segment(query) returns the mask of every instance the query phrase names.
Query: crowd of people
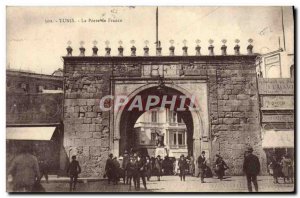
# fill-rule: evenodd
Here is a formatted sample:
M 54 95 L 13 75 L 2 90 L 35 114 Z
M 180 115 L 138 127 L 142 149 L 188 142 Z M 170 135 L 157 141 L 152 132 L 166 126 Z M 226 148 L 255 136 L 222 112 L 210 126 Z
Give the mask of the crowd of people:
M 142 179 L 144 189 L 147 189 L 146 180 L 149 181 L 152 176 L 156 176 L 159 182 L 163 174 L 162 169 L 163 171 L 163 161 L 159 155 L 155 158 L 151 158 L 148 156 L 142 156 L 137 153 L 129 153 L 125 151 L 123 156 L 121 162 L 111 154 L 110 154 L 106 162 L 105 173 L 104 177 L 108 177 L 108 183 L 112 182 L 117 185 L 121 178 L 125 184 L 129 184 L 130 189 L 133 181 L 135 189 L 138 190 L 140 189 L 140 179 Z
M 125 151 L 122 157 L 118 158 L 110 153 L 106 162 L 104 178 L 107 177 L 108 183 L 118 184 L 122 179 L 124 184 L 128 184 L 130 189 L 134 186 L 135 190 L 140 190 L 141 179 L 144 189 L 147 189 L 147 182 L 153 177 L 160 181 L 162 176 L 167 175 L 179 175 L 180 181 L 186 181 L 186 175 L 195 176 L 195 164 L 198 164 L 199 173 L 197 176 L 201 178 L 201 183 L 205 183 L 205 178 L 213 176 L 211 169 L 210 169 L 205 155 L 205 151 L 202 151 L 196 162 L 192 156 L 187 156 L 181 155 L 179 159 L 166 156 L 162 159 L 160 155 L 154 157 L 150 157 L 146 155 L 142 155 L 137 152 L 129 152 Z M 48 183 L 48 177 L 49 167 L 46 161 L 37 159 L 37 157 L 33 155 L 30 147 L 24 146 L 21 151 L 12 161 L 7 171 L 8 175 L 12 175 L 13 179 L 12 183 L 14 192 L 21 192 L 44 191 L 40 183 L 43 175 Z M 258 157 L 253 154 L 253 150 L 250 146 L 245 152 L 243 167 L 243 171 L 246 175 L 248 190 L 252 193 L 252 182 L 257 193 L 258 189 L 257 176 L 260 172 L 260 163 Z M 269 166 L 274 179 L 274 183 L 278 183 L 278 177 L 283 177 L 285 183 L 289 181 L 293 184 L 293 163 L 288 155 L 284 155 L 280 161 L 274 155 Z M 72 156 L 72 160 L 67 168 L 67 173 L 70 178 L 70 191 L 75 191 L 78 177 L 81 172 L 81 168 L 78 161 L 76 160 L 76 156 Z M 226 170 L 230 168 L 223 159 L 221 155 L 217 154 L 213 168 L 219 180 L 223 180 Z
M 135 152 L 127 153 L 129 152 L 125 151 L 122 157 L 118 158 L 113 156 L 113 154 L 110 154 L 106 162 L 104 178 L 108 177 L 108 183 L 118 184 L 122 179 L 124 183 L 129 185 L 129 189 L 133 185 L 136 190 L 140 190 L 140 180 L 141 178 L 145 190 L 147 187 L 147 181 L 150 181 L 150 177 L 157 177 L 157 181 L 160 181 L 161 177 L 165 175 L 179 175 L 180 181 L 185 181 L 187 175 L 195 176 L 195 159 L 191 156 L 187 156 L 181 155 L 179 159 L 175 159 L 174 157 L 165 156 L 163 160 L 160 155 L 156 157 L 143 156 Z M 204 178 L 211 177 L 213 175 L 211 170 L 207 164 L 207 160 L 205 156 L 205 151 L 203 151 L 197 160 L 199 170 L 199 174 L 196 176 L 201 178 L 201 182 L 204 183 Z M 220 155 L 216 155 L 216 166 L 215 171 L 219 179 L 222 180 L 225 174 L 225 170 L 229 168 L 223 159 Z
M 270 164 L 268 165 L 269 171 L 270 174 L 273 175 L 274 183 L 279 183 L 278 178 L 281 177 L 283 178 L 283 182 L 286 183 L 288 182 L 293 183 L 293 177 L 294 173 L 293 168 L 293 162 L 289 156 L 290 155 L 283 155 L 279 160 L 275 154 L 272 157 Z

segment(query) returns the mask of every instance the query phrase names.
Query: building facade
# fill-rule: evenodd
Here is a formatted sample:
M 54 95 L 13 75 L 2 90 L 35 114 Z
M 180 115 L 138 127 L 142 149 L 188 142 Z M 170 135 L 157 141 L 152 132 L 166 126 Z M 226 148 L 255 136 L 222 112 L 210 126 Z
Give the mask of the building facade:
M 262 138 L 262 145 L 267 157 L 267 164 L 269 164 L 272 157 L 274 154 L 278 160 L 281 160 L 282 156 L 287 154 L 294 160 L 294 150 L 295 146 L 294 135 L 294 111 L 295 107 L 294 102 L 294 54 L 290 54 L 286 50 L 280 49 L 260 56 L 258 62 L 260 73 L 258 80 L 260 107 Z
M 62 121 L 63 117 L 63 91 L 63 80 L 62 76 L 55 76 L 42 74 L 38 74 L 26 71 L 18 71 L 10 69 L 6 71 L 6 158 L 7 166 L 9 166 L 12 160 L 25 145 L 30 146 L 39 160 L 45 160 L 49 165 L 49 170 L 50 174 L 60 174 L 64 171 L 60 171 L 61 164 L 60 164 L 62 156 L 66 157 L 62 151 L 63 127 Z M 45 93 L 45 89 L 51 92 Z
M 170 111 L 170 109 L 153 109 L 146 112 L 139 117 L 134 126 L 135 133 L 134 136 L 135 141 L 136 149 L 146 149 L 147 153 L 150 157 L 155 157 L 159 154 L 163 157 L 166 156 L 178 158 L 182 155 L 186 156 L 188 155 L 187 140 L 187 129 L 185 124 L 182 118 L 174 111 Z M 159 153 L 155 150 L 159 146 L 165 150 L 161 153 Z
M 45 90 L 62 90 L 63 88 L 63 77 L 60 73 L 60 75 L 52 75 L 40 74 L 26 71 L 22 71 L 9 69 L 7 70 L 6 71 L 6 92 L 9 93 L 22 93 L 26 94 L 41 93 Z

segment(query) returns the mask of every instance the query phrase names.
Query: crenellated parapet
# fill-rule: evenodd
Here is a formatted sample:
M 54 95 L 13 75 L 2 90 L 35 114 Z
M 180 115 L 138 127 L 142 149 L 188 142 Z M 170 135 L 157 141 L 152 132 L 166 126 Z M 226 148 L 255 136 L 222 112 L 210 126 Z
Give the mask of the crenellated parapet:
M 248 39 L 247 54 L 241 54 L 240 51 L 240 44 L 239 46 L 240 40 L 235 38 L 234 54 L 228 54 L 227 51 L 227 44 L 226 46 L 227 40 L 222 38 L 221 42 L 223 43 L 220 49 L 220 54 L 216 53 L 214 49 L 215 48 L 213 39 L 209 39 L 208 44 L 209 42 L 208 49 L 208 54 L 203 54 L 200 52 L 201 48 L 200 44 L 201 40 L 197 39 L 194 53 L 188 53 L 189 46 L 187 46 L 188 40 L 183 40 L 182 54 L 181 52 L 176 55 L 175 51 L 174 40 L 170 40 L 169 54 L 165 55 L 162 54 L 162 48 L 160 40 L 158 42 L 155 49 L 155 56 L 206 56 L 206 55 L 213 56 L 217 56 L 240 55 L 253 55 L 253 39 Z M 103 51 L 97 47 L 98 41 L 93 41 L 93 45 L 90 53 L 86 53 L 86 49 L 84 46 L 84 42 L 80 40 L 79 55 L 77 56 L 124 56 L 124 49 L 122 40 L 118 41 L 119 46 L 117 48 L 117 54 L 111 54 L 112 49 L 109 41 L 105 41 L 106 46 Z M 135 45 L 135 40 L 130 41 L 131 46 L 129 47 L 130 51 L 129 56 L 137 56 L 137 51 L 139 50 Z M 150 48 L 148 47 L 149 41 L 148 40 L 144 41 L 145 45 L 143 49 L 143 56 L 149 56 Z M 73 52 L 73 48 L 71 46 L 71 41 L 68 41 L 67 54 L 66 56 L 74 56 Z M 97 52 L 100 51 L 100 53 Z

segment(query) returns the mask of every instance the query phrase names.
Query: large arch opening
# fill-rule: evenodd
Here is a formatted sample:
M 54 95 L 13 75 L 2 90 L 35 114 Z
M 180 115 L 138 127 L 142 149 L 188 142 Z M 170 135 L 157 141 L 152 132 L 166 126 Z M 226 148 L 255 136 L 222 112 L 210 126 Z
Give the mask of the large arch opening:
M 140 116 L 147 112 L 146 106 L 146 102 L 149 96 L 157 96 L 161 99 L 159 103 L 150 107 L 148 111 L 152 111 L 158 109 L 162 107 L 162 97 L 167 97 L 167 101 L 171 101 L 174 97 L 176 98 L 174 107 L 170 104 L 165 104 L 164 107 L 168 112 L 172 111 L 179 117 L 180 117 L 186 126 L 186 137 L 187 155 L 196 157 L 200 152 L 200 135 L 202 131 L 201 121 L 199 113 L 197 110 L 197 106 L 196 102 L 191 99 L 192 94 L 185 92 L 183 94 L 184 90 L 180 90 L 175 87 L 168 86 L 164 86 L 162 91 L 160 86 L 152 86 L 143 89 L 132 94 L 127 104 L 120 110 L 116 120 L 116 132 L 115 136 L 117 137 L 118 141 L 113 143 L 119 145 L 115 147 L 115 153 L 119 155 L 123 154 L 125 150 L 129 151 L 132 150 L 141 152 L 143 154 L 147 152 L 148 155 L 154 155 L 149 150 L 141 149 L 141 145 L 137 143 L 136 135 L 135 126 Z M 130 106 L 134 100 L 135 96 L 141 96 L 143 108 L 142 109 L 136 108 L 131 109 Z M 165 137 L 168 145 L 163 145 L 168 149 L 173 146 L 170 140 L 171 138 Z M 184 102 L 182 101 L 184 97 Z M 191 106 L 193 110 L 190 109 Z M 174 143 L 174 137 L 173 140 Z

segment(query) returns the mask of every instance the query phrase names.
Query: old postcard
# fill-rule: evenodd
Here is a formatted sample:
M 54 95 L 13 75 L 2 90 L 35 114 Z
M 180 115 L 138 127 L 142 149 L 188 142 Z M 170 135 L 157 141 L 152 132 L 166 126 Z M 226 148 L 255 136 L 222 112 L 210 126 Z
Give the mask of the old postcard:
M 7 192 L 120 192 L 124 193 L 149 192 L 294 192 L 295 147 L 294 128 L 294 8 L 285 6 L 270 7 L 266 6 L 238 7 L 213 6 L 209 7 L 135 7 L 34 7 L 8 6 L 6 10 L 7 34 L 6 97 L 6 154 Z

